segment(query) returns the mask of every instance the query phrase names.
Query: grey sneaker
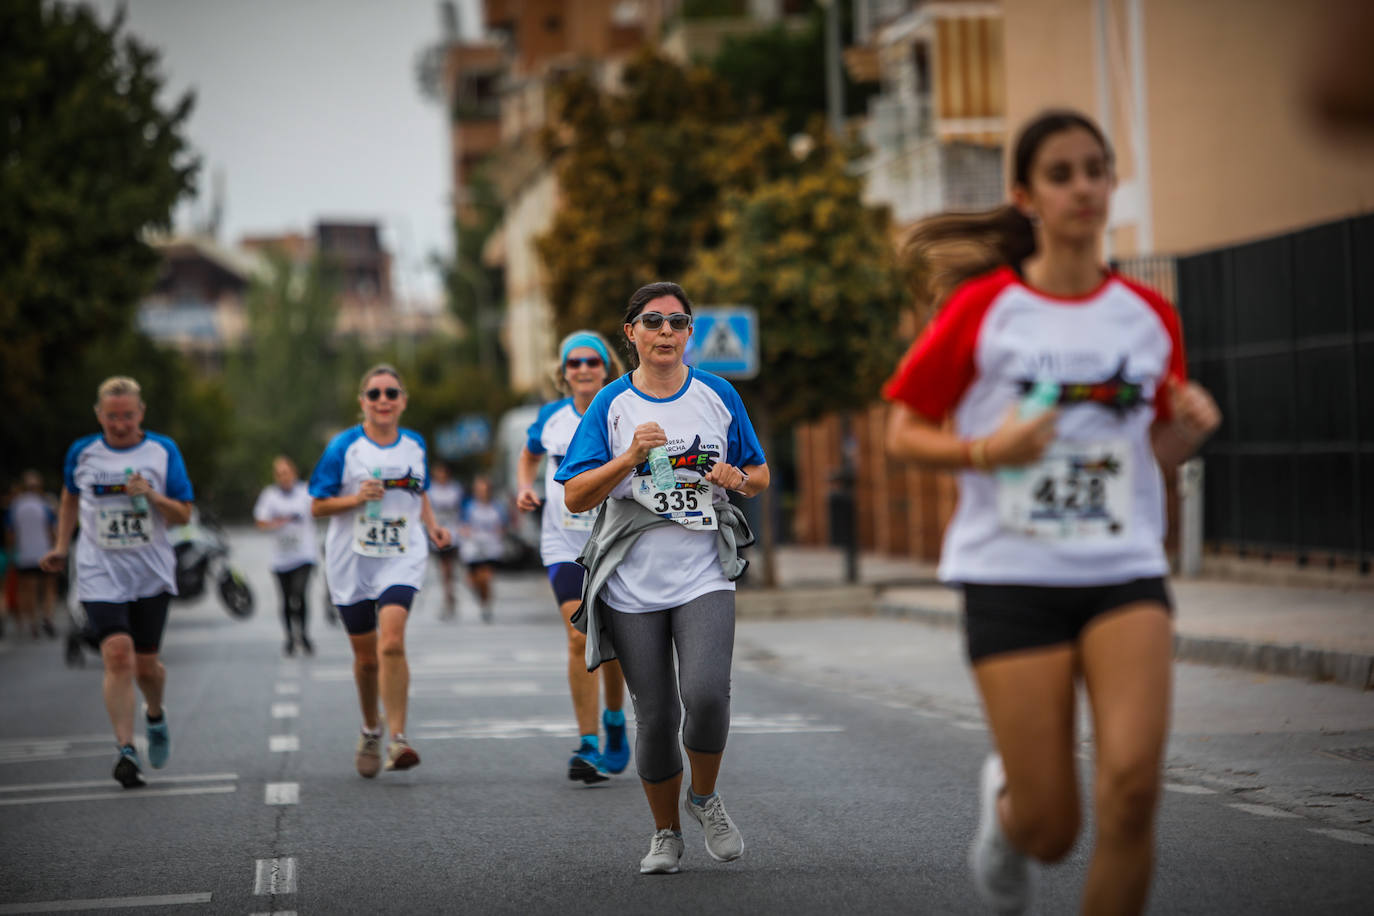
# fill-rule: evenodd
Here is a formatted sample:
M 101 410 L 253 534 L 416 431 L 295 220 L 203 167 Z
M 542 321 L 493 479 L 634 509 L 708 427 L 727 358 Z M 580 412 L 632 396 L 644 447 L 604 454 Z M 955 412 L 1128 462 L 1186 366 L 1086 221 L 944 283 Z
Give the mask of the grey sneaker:
M 988 756 L 982 768 L 980 780 L 980 813 L 977 833 L 968 854 L 975 888 L 980 898 L 999 913 L 1011 914 L 1024 912 L 1029 902 L 1029 870 L 1027 857 L 1014 848 L 1003 832 L 997 809 L 997 800 L 1005 785 L 1005 775 L 1000 757 L 995 753 Z
M 680 871 L 679 865 L 684 849 L 682 834 L 669 828 L 664 828 L 657 831 L 652 837 L 648 854 L 640 861 L 640 874 L 674 874 Z
M 366 778 L 374 778 L 381 768 L 381 735 L 375 736 L 360 732 L 355 757 L 355 764 L 358 774 Z
M 701 824 L 705 832 L 705 849 L 715 861 L 726 862 L 739 858 L 744 850 L 744 841 L 741 833 L 727 813 L 719 793 L 715 793 L 702 805 L 693 804 L 690 794 L 683 797 L 683 812 Z

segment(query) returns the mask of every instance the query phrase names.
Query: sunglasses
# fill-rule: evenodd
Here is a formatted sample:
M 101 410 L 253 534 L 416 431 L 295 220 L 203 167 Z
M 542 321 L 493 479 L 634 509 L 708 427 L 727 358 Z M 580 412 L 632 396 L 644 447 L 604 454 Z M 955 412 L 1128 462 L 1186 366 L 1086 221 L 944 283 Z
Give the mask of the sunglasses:
M 388 387 L 386 388 L 372 388 L 365 391 L 364 396 L 371 401 L 377 401 L 384 395 L 389 400 L 395 401 L 399 399 L 402 393 L 401 389 L 394 387 Z
M 685 331 L 692 326 L 693 320 L 690 315 L 680 312 L 676 312 L 666 316 L 658 312 L 643 312 L 634 318 L 631 323 L 641 322 L 644 328 L 651 331 L 660 329 L 666 319 L 672 331 Z
M 603 364 L 602 358 L 595 356 L 580 358 L 570 357 L 565 362 L 565 367 L 569 369 L 576 369 L 584 366 L 591 369 L 600 368 Z

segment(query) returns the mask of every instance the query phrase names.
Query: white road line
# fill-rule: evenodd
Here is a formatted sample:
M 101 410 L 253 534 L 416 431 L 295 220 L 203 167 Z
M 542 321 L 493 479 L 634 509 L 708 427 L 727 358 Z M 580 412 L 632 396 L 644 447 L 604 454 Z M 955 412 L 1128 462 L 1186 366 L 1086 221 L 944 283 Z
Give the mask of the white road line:
M 445 720 L 420 723 L 410 737 L 425 740 L 452 739 L 514 739 L 577 736 L 576 724 L 563 717 L 542 718 L 533 717 L 517 719 L 487 719 Z M 733 717 L 730 728 L 732 734 L 751 734 L 756 735 L 810 733 L 831 733 L 844 731 L 843 727 L 819 722 L 810 717 L 799 714 L 785 714 L 774 716 L 737 715 Z
M 1330 828 L 1314 828 L 1309 831 L 1336 840 L 1359 845 L 1374 845 L 1374 837 L 1356 831 Z
M 1195 795 L 1216 794 L 1215 790 L 1200 786 L 1176 783 L 1164 783 L 1165 790 L 1181 794 L 1191 794 Z
M 92 788 L 109 787 L 111 781 L 107 779 L 0 786 L 0 793 L 12 793 L 36 791 L 46 791 L 79 788 Z M 172 783 L 215 782 L 234 781 L 238 779 L 237 773 L 213 773 L 215 774 L 158 776 L 154 778 L 155 784 Z
M 34 804 L 108 800 L 143 799 L 154 797 L 220 794 L 237 792 L 237 785 L 217 785 L 215 786 L 190 787 L 163 789 L 145 788 L 132 790 L 120 789 L 105 793 L 86 793 L 71 795 L 36 796 L 0 799 L 0 806 L 13 806 Z
M 271 705 L 271 714 L 272 718 L 278 719 L 299 717 L 300 712 L 300 707 L 298 703 L 294 702 L 278 702 Z
M 292 857 L 261 859 L 256 861 L 254 895 L 282 895 L 296 893 L 296 859 Z
M 299 803 L 299 783 L 293 782 L 282 782 L 280 783 L 267 783 L 265 787 L 265 803 L 269 805 L 294 805 Z
M 12 738 L 0 739 L 0 750 L 15 746 L 38 744 L 65 744 L 99 742 L 112 744 L 114 739 L 110 733 L 95 734 L 60 736 L 39 736 L 23 738 Z
M 274 735 L 269 737 L 269 750 L 272 752 L 290 752 L 299 750 L 299 737 L 296 735 Z
M 956 721 L 952 724 L 957 728 L 970 731 L 985 731 L 985 726 L 981 723 L 962 721 Z
M 198 904 L 211 902 L 212 896 L 210 892 L 173 895 L 79 899 L 0 904 L 0 916 L 11 916 L 17 914 L 81 911 L 107 909 Z
M 300 683 L 292 681 L 282 681 L 275 684 L 275 694 L 284 696 L 297 695 L 300 693 Z
M 55 751 L 51 752 L 19 755 L 0 752 L 0 764 L 33 762 L 114 756 L 115 751 L 112 745 L 109 749 L 68 752 Z
M 1275 818 L 1300 818 L 1297 814 L 1268 806 L 1255 804 L 1241 803 L 1233 803 L 1228 806 L 1254 815 Z

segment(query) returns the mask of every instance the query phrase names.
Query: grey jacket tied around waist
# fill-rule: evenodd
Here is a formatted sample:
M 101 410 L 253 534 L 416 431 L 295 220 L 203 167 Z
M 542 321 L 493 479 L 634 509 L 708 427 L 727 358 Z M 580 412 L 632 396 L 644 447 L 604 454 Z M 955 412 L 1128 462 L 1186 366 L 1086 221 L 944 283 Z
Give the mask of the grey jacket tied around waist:
M 577 561 L 586 570 L 581 605 L 571 619 L 572 626 L 587 636 L 585 658 L 588 671 L 594 671 L 600 664 L 618 658 L 598 599 L 607 582 L 643 532 L 653 527 L 679 523 L 657 515 L 633 499 L 611 498 L 605 501 L 588 539 Z M 738 552 L 754 543 L 754 536 L 741 511 L 728 501 L 715 505 L 719 525 L 716 534 L 719 562 L 726 579 L 733 582 L 745 572 L 749 564 Z

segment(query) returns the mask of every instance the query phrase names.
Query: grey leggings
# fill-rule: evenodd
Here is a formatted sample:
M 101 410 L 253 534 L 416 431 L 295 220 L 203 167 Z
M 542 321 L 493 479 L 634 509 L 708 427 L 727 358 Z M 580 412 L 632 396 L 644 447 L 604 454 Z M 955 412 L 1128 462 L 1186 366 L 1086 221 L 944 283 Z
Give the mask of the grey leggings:
M 730 717 L 730 678 L 735 626 L 735 592 L 727 590 L 708 593 L 677 607 L 649 613 L 624 613 L 607 607 L 612 640 L 634 703 L 636 718 L 636 763 L 640 777 L 649 783 L 661 782 L 679 774 L 684 769 L 679 743 L 679 724 L 683 725 L 681 742 L 691 751 L 717 754 L 725 749 Z M 679 670 L 674 671 L 673 655 L 676 646 Z

